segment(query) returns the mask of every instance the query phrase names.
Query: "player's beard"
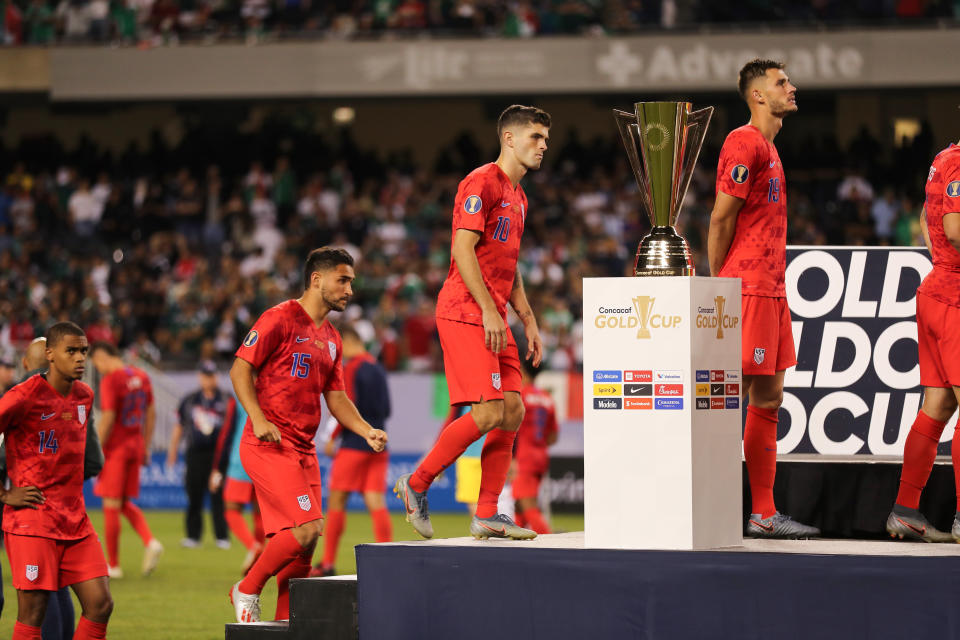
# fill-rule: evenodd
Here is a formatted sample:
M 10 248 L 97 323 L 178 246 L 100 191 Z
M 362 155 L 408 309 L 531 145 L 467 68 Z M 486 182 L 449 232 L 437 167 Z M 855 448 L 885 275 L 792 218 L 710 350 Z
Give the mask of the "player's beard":
M 325 290 L 321 290 L 321 294 L 325 304 L 332 310 L 340 312 L 344 311 L 350 298 L 351 297 L 347 296 L 340 298 L 336 298 L 329 296 Z
M 771 115 L 781 119 L 797 111 L 799 107 L 795 101 L 792 103 L 785 101 L 783 102 L 775 103 L 771 105 Z

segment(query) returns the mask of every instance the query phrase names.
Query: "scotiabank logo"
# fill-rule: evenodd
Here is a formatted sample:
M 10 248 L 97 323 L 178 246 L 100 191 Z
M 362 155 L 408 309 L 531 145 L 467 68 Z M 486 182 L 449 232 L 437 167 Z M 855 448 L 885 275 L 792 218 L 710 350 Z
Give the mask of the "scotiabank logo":
M 643 383 L 651 383 L 653 380 L 653 375 L 651 370 L 628 370 L 623 372 L 623 376 L 624 382 Z
M 721 397 L 714 397 L 710 399 L 711 409 L 725 409 L 725 398 Z
M 739 317 L 725 314 L 726 297 L 717 295 L 714 300 L 715 305 L 711 307 L 698 306 L 698 314 L 695 321 L 697 328 L 707 328 L 716 330 L 716 339 L 724 339 L 724 329 L 735 329 L 739 323 Z
M 593 408 L 596 410 L 618 410 L 622 408 L 622 398 L 593 398 Z
M 659 384 L 655 386 L 655 395 L 660 396 L 679 396 L 683 395 L 683 384 Z
M 600 306 L 594 319 L 594 323 L 597 328 L 629 329 L 637 328 L 636 339 L 649 339 L 652 335 L 651 330 L 678 328 L 682 325 L 682 316 L 678 314 L 674 315 L 667 315 L 660 313 L 654 313 L 655 298 L 648 296 L 639 296 L 631 299 L 632 306 L 616 307 Z
M 624 409 L 633 410 L 648 410 L 652 409 L 652 398 L 628 398 L 624 398 Z

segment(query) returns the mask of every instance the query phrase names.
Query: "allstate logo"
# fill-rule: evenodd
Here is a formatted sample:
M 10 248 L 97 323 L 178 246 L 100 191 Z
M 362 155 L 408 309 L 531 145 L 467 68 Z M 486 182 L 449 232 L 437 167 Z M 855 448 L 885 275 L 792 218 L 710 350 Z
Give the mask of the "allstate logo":
M 956 180 L 949 183 L 946 188 L 946 196 L 953 198 L 960 197 L 960 180 Z
M 466 198 L 463 205 L 464 211 L 471 215 L 479 212 L 482 207 L 482 199 L 476 195 L 471 195 Z
M 749 175 L 749 171 L 747 167 L 742 164 L 738 164 L 732 169 L 731 173 L 731 177 L 735 183 L 739 184 L 743 184 L 747 179 Z

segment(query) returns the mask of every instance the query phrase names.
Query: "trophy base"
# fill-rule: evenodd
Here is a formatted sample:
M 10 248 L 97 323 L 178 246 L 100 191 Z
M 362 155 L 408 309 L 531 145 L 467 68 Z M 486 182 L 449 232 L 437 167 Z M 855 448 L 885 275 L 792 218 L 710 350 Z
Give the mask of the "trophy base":
M 669 226 L 653 228 L 650 234 L 643 238 L 638 248 L 635 265 L 635 276 L 641 277 L 652 276 L 692 276 L 696 274 L 689 248 L 684 238 Z

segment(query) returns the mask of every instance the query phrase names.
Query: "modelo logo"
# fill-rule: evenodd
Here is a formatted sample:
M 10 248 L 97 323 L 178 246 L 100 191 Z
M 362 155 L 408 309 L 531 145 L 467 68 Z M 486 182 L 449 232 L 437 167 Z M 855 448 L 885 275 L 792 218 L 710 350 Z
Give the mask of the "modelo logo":
M 597 328 L 632 329 L 637 328 L 636 339 L 651 339 L 651 329 L 662 329 L 679 328 L 682 323 L 682 316 L 654 313 L 655 298 L 648 296 L 639 296 L 632 299 L 632 307 L 611 308 L 602 306 L 598 308 L 598 315 L 595 316 L 594 323 Z
M 739 317 L 729 315 L 724 313 L 726 302 L 726 298 L 719 295 L 715 297 L 715 307 L 698 307 L 698 313 L 695 321 L 697 328 L 703 328 L 716 329 L 716 339 L 724 339 L 724 329 L 735 329 L 739 323 Z
M 593 398 L 593 408 L 596 410 L 618 410 L 622 408 L 622 398 Z

